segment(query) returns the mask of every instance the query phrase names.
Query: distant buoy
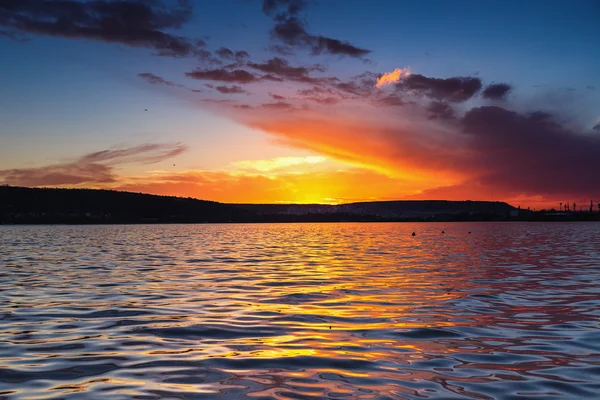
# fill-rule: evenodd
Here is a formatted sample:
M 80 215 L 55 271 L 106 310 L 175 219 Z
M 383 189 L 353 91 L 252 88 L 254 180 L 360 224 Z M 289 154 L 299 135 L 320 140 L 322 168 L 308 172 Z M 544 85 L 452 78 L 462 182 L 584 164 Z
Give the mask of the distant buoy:
M 468 234 L 471 234 L 471 231 L 469 231 Z
M 412 236 L 416 236 L 416 233 L 414 232 L 412 232 Z
M 441 233 L 444 234 L 445 232 L 443 229 Z

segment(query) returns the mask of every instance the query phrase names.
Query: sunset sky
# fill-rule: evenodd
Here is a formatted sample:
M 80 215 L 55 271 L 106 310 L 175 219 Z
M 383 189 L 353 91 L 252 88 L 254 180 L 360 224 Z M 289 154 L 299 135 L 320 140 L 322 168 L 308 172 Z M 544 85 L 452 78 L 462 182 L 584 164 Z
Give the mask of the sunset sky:
M 122 0 L 0 0 L 0 184 L 39 187 L 68 187 L 105 188 L 240 203 L 339 203 L 369 200 L 413 199 L 500 200 L 524 207 L 558 207 L 558 203 L 600 201 L 600 5 L 599 1 L 497 1 L 271 0 Z

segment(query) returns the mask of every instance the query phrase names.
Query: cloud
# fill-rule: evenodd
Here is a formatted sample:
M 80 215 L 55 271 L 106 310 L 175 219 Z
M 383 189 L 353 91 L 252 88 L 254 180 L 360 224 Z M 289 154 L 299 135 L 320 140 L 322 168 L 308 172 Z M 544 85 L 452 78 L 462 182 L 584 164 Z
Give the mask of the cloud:
M 279 95 L 275 94 L 268 92 L 270 93 L 268 93 L 270 97 L 271 97 L 275 100 L 285 100 L 286 98 L 286 97 Z
M 73 163 L 71 164 L 60 164 L 47 166 L 40 168 L 33 168 L 4 170 L 0 171 L 0 179 L 3 184 L 32 187 L 41 186 L 75 185 L 85 183 L 97 184 L 98 183 L 110 183 L 116 181 L 116 175 L 111 167 L 103 164 L 83 164 Z
M 222 47 L 216 51 L 216 54 L 223 59 L 233 59 L 234 57 L 234 52 L 228 48 Z
M 295 47 L 309 48 L 312 54 L 329 54 L 362 58 L 372 51 L 360 48 L 344 41 L 320 35 L 315 35 L 309 34 L 306 30 L 306 24 L 303 20 L 299 18 L 299 14 L 306 9 L 308 2 L 305 0 L 263 0 L 262 9 L 265 14 L 270 17 L 276 22 L 271 31 L 271 35 L 274 39 L 282 42 L 286 46 L 275 45 L 273 50 L 280 54 L 287 55 L 292 53 L 291 49 Z
M 499 83 L 497 84 L 491 84 L 486 87 L 482 93 L 482 96 L 487 99 L 491 99 L 495 100 L 504 99 L 507 94 L 513 89 L 509 84 L 503 83 Z
M 248 71 L 239 69 L 231 71 L 223 69 L 198 69 L 194 71 L 186 73 L 186 76 L 195 79 L 227 82 L 245 84 L 257 81 L 258 77 L 255 75 L 248 72 Z
M 307 5 L 307 0 L 263 0 L 262 5 L 262 10 L 265 14 L 270 16 L 275 17 L 283 15 L 297 15 L 301 11 L 305 9 Z
M 241 50 L 242 51 L 235 51 L 235 52 L 230 49 L 225 47 L 221 47 L 215 52 L 221 59 L 242 61 L 250 57 L 249 53 L 245 51 Z
M 600 168 L 600 137 L 595 130 L 587 130 L 554 113 L 540 112 L 521 112 L 499 107 L 479 106 L 470 109 L 455 111 L 453 106 L 456 102 L 452 91 L 447 90 L 435 95 L 449 100 L 435 100 L 427 103 L 406 101 L 398 97 L 390 99 L 377 97 L 357 98 L 349 103 L 334 103 L 327 107 L 303 109 L 290 102 L 285 108 L 295 107 L 294 112 L 277 114 L 265 112 L 264 106 L 237 117 L 241 122 L 252 128 L 261 130 L 275 137 L 278 143 L 310 151 L 355 165 L 359 165 L 417 185 L 423 193 L 442 196 L 444 188 L 465 199 L 486 195 L 482 199 L 547 199 L 566 198 L 581 199 L 600 196 L 600 187 L 595 184 L 597 172 Z M 335 89 L 317 87 L 298 91 L 304 100 L 317 93 L 326 93 Z M 397 101 L 399 106 L 392 112 L 377 105 L 387 102 L 393 105 Z M 474 89 L 467 94 L 472 97 Z
M 262 108 L 270 110 L 274 110 L 287 111 L 293 110 L 296 108 L 292 104 L 280 101 L 279 102 L 273 103 L 266 103 L 261 105 Z
M 312 55 L 324 54 L 328 54 L 361 58 L 372 52 L 369 50 L 361 48 L 344 41 L 320 35 L 311 35 L 306 31 L 304 22 L 294 16 L 290 16 L 286 18 L 280 15 L 275 25 L 271 31 L 271 37 L 282 42 L 289 48 L 294 47 L 302 47 L 310 49 Z
M 482 89 L 482 84 L 480 78 L 469 77 L 435 78 L 428 77 L 418 74 L 412 74 L 401 81 L 397 84 L 397 90 L 406 91 L 410 91 L 414 93 L 421 94 L 437 100 L 443 100 L 453 102 L 462 102 L 471 98 Z
M 467 112 L 462 121 L 465 133 L 469 138 L 470 147 L 478 156 L 473 163 L 467 163 L 466 168 L 477 168 L 482 172 L 479 181 L 488 185 L 530 194 L 595 196 L 600 195 L 595 176 L 600 167 L 600 136 L 587 134 L 560 124 L 554 115 L 541 112 L 525 114 L 507 110 L 503 108 L 486 106 L 474 108 Z
M 375 104 L 383 106 L 404 106 L 408 104 L 407 102 L 400 97 L 394 94 L 391 94 L 384 97 L 379 97 L 374 100 Z
M 130 147 L 120 148 L 115 148 L 86 154 L 79 159 L 78 162 L 85 163 L 95 163 L 104 162 L 112 165 L 129 163 L 144 164 L 153 164 L 181 154 L 188 150 L 187 146 L 180 143 L 168 144 L 144 144 Z
M 287 60 L 277 57 L 275 57 L 261 64 L 257 63 L 248 63 L 248 67 L 259 70 L 263 72 L 288 78 L 299 78 L 307 76 L 309 72 L 309 69 L 304 67 L 292 67 Z
M 23 186 L 55 186 L 89 184 L 102 184 L 116 182 L 117 176 L 114 170 L 115 165 L 130 164 L 153 164 L 176 156 L 186 151 L 187 147 L 179 142 L 172 144 L 143 144 L 138 146 L 114 148 L 87 154 L 74 161 L 55 164 L 42 167 L 4 170 L 0 170 L 0 181 L 4 184 Z
M 454 110 L 452 108 L 449 104 L 442 102 L 431 102 L 427 108 L 427 110 L 429 113 L 429 119 L 451 119 L 455 118 Z
M 376 87 L 379 88 L 387 84 L 395 83 L 399 82 L 403 78 L 409 76 L 412 72 L 407 68 L 403 69 L 399 68 L 395 68 L 392 72 L 385 73 L 378 78 L 376 82 Z
M 372 52 L 369 50 L 360 48 L 347 42 L 319 35 L 320 36 L 310 36 L 309 41 L 312 53 L 317 54 L 327 53 L 335 55 L 343 55 L 360 58 Z
M 194 79 L 218 81 L 245 84 L 260 81 L 271 81 L 278 82 L 289 81 L 312 84 L 329 84 L 338 78 L 316 77 L 310 77 L 309 71 L 324 71 L 323 67 L 319 65 L 314 65 L 307 67 L 294 67 L 290 65 L 288 61 L 281 58 L 276 57 L 262 63 L 256 63 L 252 62 L 244 63 L 248 67 L 264 73 L 262 76 L 254 74 L 243 69 L 228 70 L 227 68 L 211 69 L 197 69 L 194 71 L 186 73 L 187 76 Z
M 151 73 L 139 73 L 138 76 L 143 79 L 152 84 L 160 85 L 164 85 L 178 87 L 183 87 L 183 85 L 177 84 L 172 81 L 167 80 L 161 77 Z
M 275 57 L 262 63 L 248 63 L 248 68 L 249 67 L 267 74 L 261 79 L 276 80 L 287 80 L 312 84 L 327 81 L 327 78 L 318 78 L 309 76 L 310 71 L 315 71 L 324 72 L 324 68 L 320 65 L 314 65 L 307 67 L 295 67 L 290 65 L 288 61 L 279 57 Z
M 151 1 L 132 0 L 114 1 L 93 0 L 84 2 L 72 0 L 51 1 L 26 0 L 22 1 L 4 1 L 0 6 L 0 26 L 23 33 L 77 39 L 97 40 L 109 43 L 117 43 L 133 47 L 149 48 L 155 50 L 157 55 L 173 57 L 186 57 L 198 55 L 200 47 L 204 45 L 203 40 L 194 40 L 170 34 L 167 30 L 178 29 L 189 20 L 192 14 L 191 2 L 187 0 L 161 1 L 157 0 Z
M 243 89 L 239 86 L 234 85 L 229 87 L 227 86 L 217 86 L 215 89 L 221 93 L 226 94 L 240 94 L 249 93 Z
M 334 89 L 330 87 L 322 86 L 314 86 L 313 88 L 307 89 L 298 90 L 297 92 L 301 100 L 328 105 L 336 104 L 348 98 L 346 96 L 338 90 Z
M 599 123 L 595 125 L 592 129 L 598 131 L 600 131 L 600 123 Z

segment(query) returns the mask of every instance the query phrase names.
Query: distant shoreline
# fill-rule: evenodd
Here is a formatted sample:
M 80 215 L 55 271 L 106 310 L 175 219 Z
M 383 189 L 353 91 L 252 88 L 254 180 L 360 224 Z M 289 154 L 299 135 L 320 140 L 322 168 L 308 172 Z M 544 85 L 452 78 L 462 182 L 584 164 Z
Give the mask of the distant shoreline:
M 282 225 L 303 224 L 354 224 L 358 223 L 367 224 L 433 224 L 456 223 L 462 224 L 471 223 L 521 223 L 525 222 L 530 223 L 589 223 L 600 222 L 600 218 L 595 220 L 565 220 L 561 221 L 551 220 L 534 220 L 530 221 L 524 220 L 505 220 L 483 221 L 320 221 L 312 222 L 314 221 L 266 222 L 188 222 L 168 222 L 146 223 L 41 223 L 0 223 L 0 228 L 5 227 L 36 227 L 45 226 L 49 227 L 53 226 L 57 227 L 66 226 L 132 226 L 183 225 L 257 225 L 278 224 Z
M 518 209 L 504 202 L 480 201 L 414 200 L 363 202 L 335 205 L 305 204 L 229 204 L 195 199 L 93 189 L 45 189 L 4 186 L 0 186 L 0 225 L 120 225 L 141 224 L 145 225 L 166 224 L 292 223 L 395 222 L 499 222 L 516 221 L 541 222 L 600 221 L 600 212 L 558 212 L 554 210 L 531 211 Z

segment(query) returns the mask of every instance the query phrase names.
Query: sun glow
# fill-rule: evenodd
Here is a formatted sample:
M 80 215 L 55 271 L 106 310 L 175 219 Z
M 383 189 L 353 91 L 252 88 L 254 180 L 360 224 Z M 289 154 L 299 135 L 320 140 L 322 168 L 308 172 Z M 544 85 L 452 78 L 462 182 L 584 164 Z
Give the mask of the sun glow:
M 329 160 L 325 157 L 321 156 L 307 156 L 303 157 L 279 157 L 262 160 L 245 160 L 236 162 L 232 165 L 236 168 L 246 171 L 268 172 L 273 171 L 280 170 L 295 166 L 321 164 Z

